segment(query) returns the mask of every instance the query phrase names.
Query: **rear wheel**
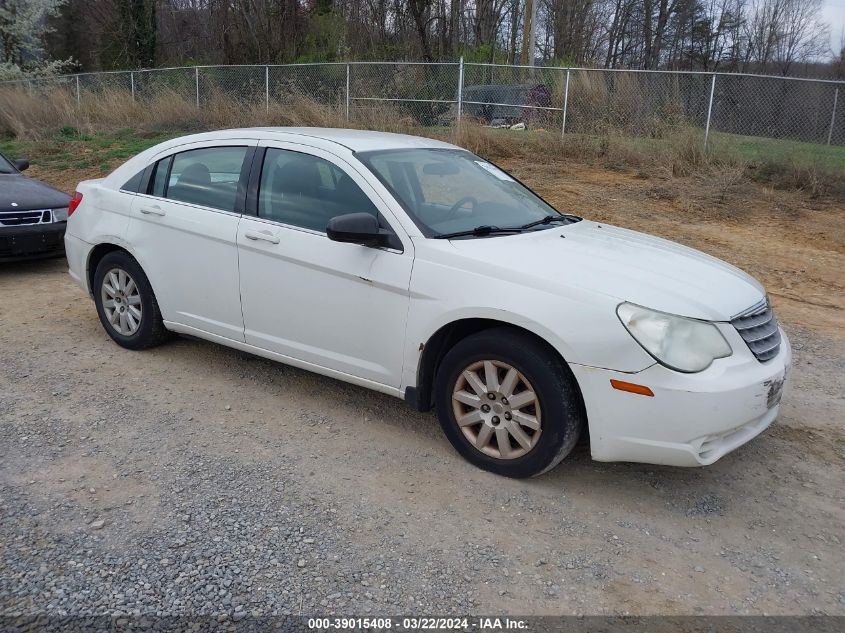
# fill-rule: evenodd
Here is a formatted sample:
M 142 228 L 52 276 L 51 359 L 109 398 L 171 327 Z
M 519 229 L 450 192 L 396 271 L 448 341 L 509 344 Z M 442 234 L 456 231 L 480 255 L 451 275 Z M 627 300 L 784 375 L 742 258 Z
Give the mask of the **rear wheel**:
M 164 341 L 168 336 L 154 294 L 147 278 L 137 261 L 124 251 L 115 251 L 105 255 L 95 270 L 93 291 L 98 314 L 105 330 L 113 340 L 123 347 L 136 350 L 148 348 Z
M 460 454 L 476 466 L 504 476 L 522 478 L 540 474 L 556 466 L 575 446 L 586 419 L 580 393 L 568 367 L 546 346 L 529 335 L 507 328 L 494 328 L 460 340 L 444 357 L 437 372 L 435 388 L 438 416 L 445 435 Z

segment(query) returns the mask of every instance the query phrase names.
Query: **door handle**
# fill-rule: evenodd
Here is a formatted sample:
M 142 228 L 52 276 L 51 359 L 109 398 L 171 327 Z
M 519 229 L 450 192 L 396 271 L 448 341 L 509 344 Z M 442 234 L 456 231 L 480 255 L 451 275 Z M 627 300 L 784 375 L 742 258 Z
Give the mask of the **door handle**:
M 261 231 L 257 232 L 251 231 L 245 231 L 244 236 L 248 239 L 255 241 L 260 240 L 269 242 L 273 244 L 279 244 L 281 239 L 277 237 L 266 231 Z
M 165 216 L 166 212 L 156 205 L 152 207 L 141 207 L 139 211 L 143 214 L 150 215 Z

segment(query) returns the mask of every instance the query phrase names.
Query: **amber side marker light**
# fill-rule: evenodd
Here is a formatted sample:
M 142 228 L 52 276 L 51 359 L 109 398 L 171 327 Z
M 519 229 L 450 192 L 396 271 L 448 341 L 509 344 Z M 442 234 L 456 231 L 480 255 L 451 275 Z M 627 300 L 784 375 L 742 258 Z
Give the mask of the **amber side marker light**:
M 611 379 L 610 382 L 613 388 L 619 390 L 650 397 L 654 397 L 654 394 L 650 388 L 642 385 Z

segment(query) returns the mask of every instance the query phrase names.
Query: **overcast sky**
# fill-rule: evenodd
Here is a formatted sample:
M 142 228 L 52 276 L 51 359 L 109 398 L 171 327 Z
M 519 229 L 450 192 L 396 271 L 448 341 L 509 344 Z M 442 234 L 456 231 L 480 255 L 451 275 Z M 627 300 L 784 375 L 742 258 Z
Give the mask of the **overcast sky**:
M 833 49 L 837 50 L 840 44 L 842 33 L 845 28 L 845 0 L 824 0 L 823 18 L 830 25 L 832 45 Z

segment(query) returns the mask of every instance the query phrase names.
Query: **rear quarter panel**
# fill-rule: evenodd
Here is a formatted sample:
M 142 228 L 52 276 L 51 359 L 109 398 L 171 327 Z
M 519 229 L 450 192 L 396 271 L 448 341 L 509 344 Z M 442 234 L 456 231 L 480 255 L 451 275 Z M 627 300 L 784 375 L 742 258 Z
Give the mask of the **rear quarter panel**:
M 72 276 L 81 280 L 87 280 L 88 270 L 88 258 L 94 246 L 105 243 L 114 244 L 132 252 L 125 240 L 129 221 L 132 195 L 105 187 L 102 180 L 94 181 L 84 181 L 77 186 L 77 191 L 82 194 L 83 200 L 74 213 L 68 219 L 66 235 L 70 238 L 65 241 L 74 241 L 83 243 L 75 245 L 75 250 L 83 250 L 87 252 L 84 263 L 77 258 L 68 258 Z M 87 290 L 87 281 L 84 285 Z
M 102 181 L 97 181 L 84 181 L 78 185 L 77 190 L 83 197 L 81 204 L 68 220 L 67 232 L 75 237 L 91 244 L 96 244 L 109 241 L 113 238 L 124 239 L 129 219 L 129 213 L 133 196 L 124 192 L 104 187 Z

